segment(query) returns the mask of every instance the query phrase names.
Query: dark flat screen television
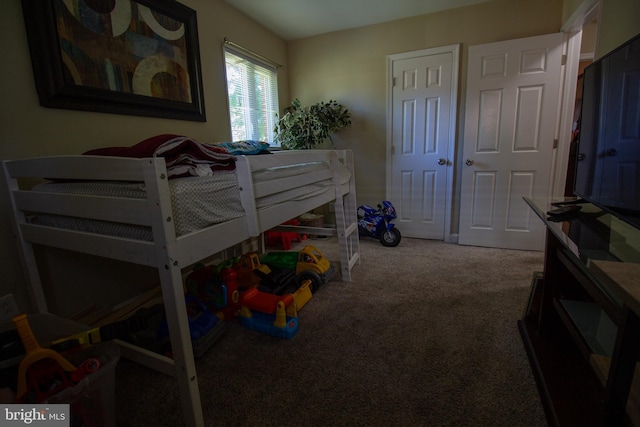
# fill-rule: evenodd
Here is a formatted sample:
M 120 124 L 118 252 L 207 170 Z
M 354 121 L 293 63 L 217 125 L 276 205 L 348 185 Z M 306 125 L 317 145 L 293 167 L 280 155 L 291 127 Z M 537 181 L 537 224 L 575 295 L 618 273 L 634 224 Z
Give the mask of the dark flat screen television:
M 640 34 L 591 64 L 584 71 L 582 99 L 574 185 L 574 194 L 584 200 L 592 203 L 636 227 L 640 228 Z

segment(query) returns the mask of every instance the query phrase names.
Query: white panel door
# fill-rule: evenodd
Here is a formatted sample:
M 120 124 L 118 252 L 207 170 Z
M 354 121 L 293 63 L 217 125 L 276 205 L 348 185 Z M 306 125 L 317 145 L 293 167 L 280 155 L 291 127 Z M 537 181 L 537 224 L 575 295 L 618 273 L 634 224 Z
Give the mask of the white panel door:
M 465 125 L 463 147 L 459 244 L 518 249 L 538 250 L 543 248 L 544 236 L 543 224 L 532 212 L 523 200 L 523 196 L 534 197 L 547 197 L 549 192 L 554 140 L 556 132 L 562 68 L 561 64 L 563 35 L 559 33 L 469 47 Z
M 396 224 L 404 236 L 443 240 L 444 235 L 451 189 L 450 178 L 453 161 L 450 151 L 455 133 L 455 110 L 457 79 L 458 45 L 395 56 L 391 63 L 392 80 L 391 119 L 392 132 L 390 170 L 391 182 L 387 198 L 393 202 L 398 214 Z

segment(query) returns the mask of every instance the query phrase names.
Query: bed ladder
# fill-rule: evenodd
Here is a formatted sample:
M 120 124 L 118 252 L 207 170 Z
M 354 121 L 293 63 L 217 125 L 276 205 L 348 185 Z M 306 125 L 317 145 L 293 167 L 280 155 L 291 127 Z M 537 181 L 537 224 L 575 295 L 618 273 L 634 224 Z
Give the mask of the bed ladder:
M 337 171 L 337 163 L 334 168 L 333 180 L 336 191 L 336 197 L 334 206 L 337 234 L 340 250 L 340 262 L 341 266 L 342 280 L 349 282 L 351 281 L 351 270 L 355 265 L 360 263 L 360 257 L 359 238 L 357 220 L 356 193 L 355 184 L 355 171 L 353 165 L 353 152 L 350 150 L 345 150 L 339 153 L 344 157 L 341 160 L 348 169 L 351 175 L 348 191 L 344 194 L 343 192 L 339 174 Z M 339 161 L 337 158 L 333 161 Z
M 299 233 L 305 233 L 322 236 L 337 236 L 340 254 L 340 262 L 342 281 L 351 282 L 351 271 L 355 265 L 360 264 L 360 255 L 356 200 L 355 175 L 353 160 L 353 154 L 351 150 L 328 150 L 328 159 L 332 173 L 333 188 L 335 188 L 334 199 L 326 201 L 334 204 L 335 228 L 313 227 L 285 225 L 281 224 L 275 227 L 274 230 L 283 231 L 291 231 Z M 351 175 L 347 185 L 343 182 L 343 165 Z

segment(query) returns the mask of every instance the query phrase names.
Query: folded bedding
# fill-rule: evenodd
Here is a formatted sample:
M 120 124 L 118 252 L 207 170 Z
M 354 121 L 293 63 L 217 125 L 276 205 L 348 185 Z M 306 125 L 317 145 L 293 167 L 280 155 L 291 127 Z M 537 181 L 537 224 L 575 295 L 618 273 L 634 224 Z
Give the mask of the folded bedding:
M 129 147 L 109 147 L 91 150 L 82 154 L 87 155 L 110 156 L 139 158 L 156 157 L 164 157 L 169 178 L 192 176 L 205 176 L 212 175 L 215 171 L 230 170 L 235 170 L 235 156 L 224 147 L 213 144 L 203 144 L 193 139 L 183 136 L 168 134 L 163 134 L 149 138 Z

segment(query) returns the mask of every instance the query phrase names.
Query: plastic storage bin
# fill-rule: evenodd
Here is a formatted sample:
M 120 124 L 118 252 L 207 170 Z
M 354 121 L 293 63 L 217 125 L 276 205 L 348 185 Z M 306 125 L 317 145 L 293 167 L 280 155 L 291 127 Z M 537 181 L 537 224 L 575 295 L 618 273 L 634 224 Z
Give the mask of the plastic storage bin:
M 98 358 L 101 362 L 100 368 L 94 372 L 87 375 L 74 386 L 66 389 L 50 397 L 47 402 L 54 404 L 63 403 L 70 404 L 71 418 L 70 426 L 103 427 L 115 426 L 116 415 L 115 394 L 115 370 L 120 357 L 119 347 L 114 342 L 105 342 L 70 355 L 65 355 L 76 367 L 89 358 Z

